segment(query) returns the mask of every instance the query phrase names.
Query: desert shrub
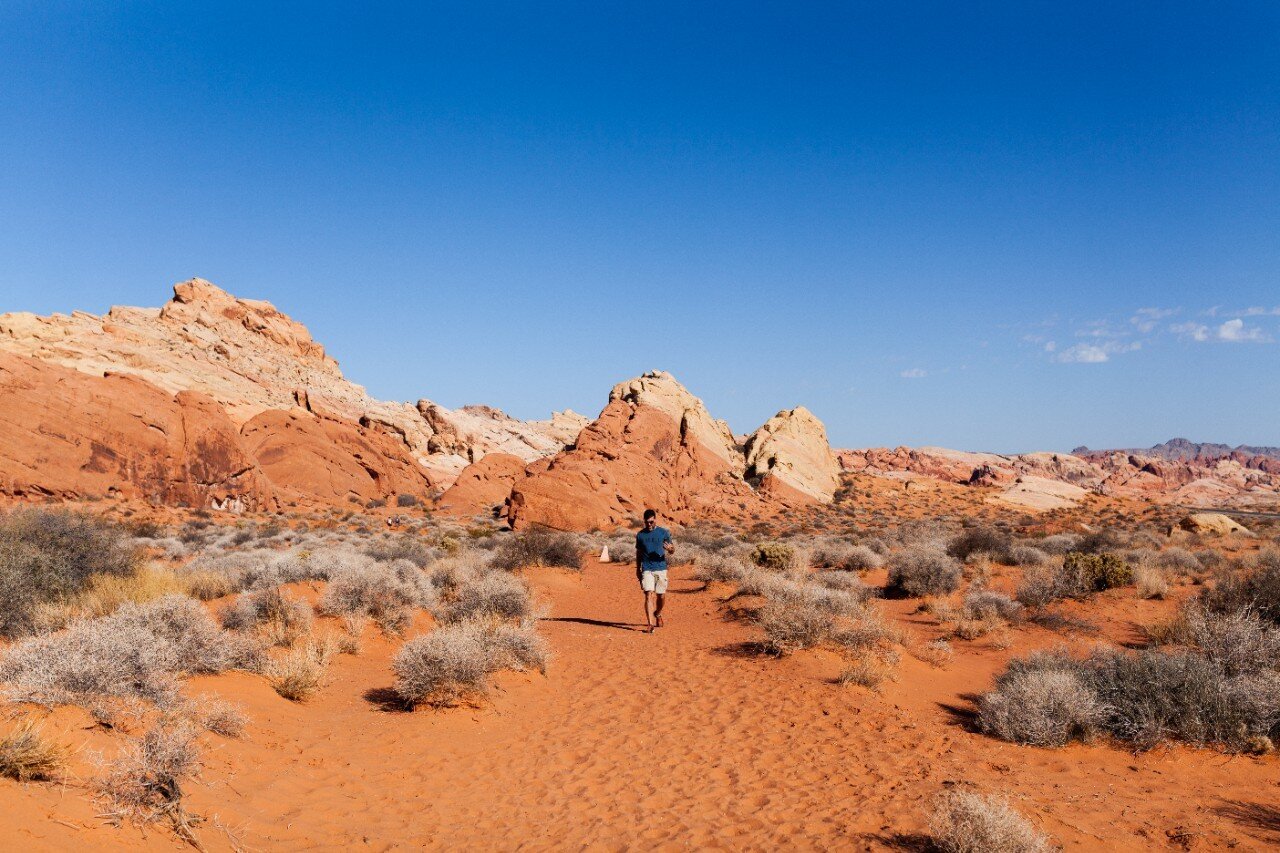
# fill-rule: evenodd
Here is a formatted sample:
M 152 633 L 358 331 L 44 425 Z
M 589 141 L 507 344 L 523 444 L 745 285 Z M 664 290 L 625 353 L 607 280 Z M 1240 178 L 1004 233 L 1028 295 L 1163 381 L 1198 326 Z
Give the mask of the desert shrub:
M 910 596 L 939 595 L 952 592 L 959 587 L 962 576 L 961 566 L 956 560 L 944 552 L 932 548 L 912 546 L 905 549 L 891 557 L 888 578 L 889 586 Z
M 121 758 L 111 765 L 106 776 L 100 783 L 101 790 L 124 813 L 145 821 L 165 817 L 173 819 L 176 825 L 181 822 L 182 783 L 200 769 L 200 756 L 196 726 L 186 721 L 163 720 L 155 725 L 129 747 Z
M 938 797 L 930 822 L 933 845 L 944 853 L 1043 853 L 1051 848 L 1047 839 L 1003 799 L 996 796 L 984 796 L 964 790 L 949 790 Z
M 337 645 L 328 638 L 320 639 L 314 637 L 290 650 L 282 656 L 269 661 L 264 668 L 263 673 L 276 693 L 289 701 L 304 702 L 316 693 L 324 684 L 328 666 L 337 649 Z
M 1080 536 L 1063 533 L 1050 535 L 1035 541 L 1035 547 L 1052 555 L 1064 555 L 1070 551 L 1079 549 Z
M 57 743 L 46 738 L 34 719 L 27 719 L 7 734 L 0 736 L 0 775 L 21 782 L 50 780 L 56 777 L 66 763 L 66 750 Z
M 417 496 L 412 494 L 398 494 L 396 500 L 396 506 L 400 508 L 408 508 L 420 506 L 421 502 Z
M 860 579 L 857 574 L 841 570 L 819 571 L 812 576 L 812 582 L 821 587 L 839 592 L 851 594 L 862 600 L 872 597 L 874 590 Z
M 801 649 L 814 647 L 832 635 L 836 627 L 835 617 L 833 613 L 810 602 L 800 601 L 769 601 L 759 610 L 756 619 L 765 636 L 764 647 L 774 654 L 783 655 Z
M 1196 556 L 1182 547 L 1172 547 L 1159 553 L 1155 559 L 1156 565 L 1163 569 L 1182 575 L 1193 575 L 1202 571 L 1204 567 Z
M 1039 607 L 1066 598 L 1083 598 L 1094 592 L 1133 583 L 1134 571 L 1130 565 L 1114 554 L 1090 554 L 1074 551 L 1068 553 L 1061 565 L 1029 566 L 1015 596 L 1019 602 L 1031 607 Z
M 985 553 L 1002 562 L 1013 544 L 1007 535 L 993 529 L 982 527 L 976 527 L 963 531 L 948 543 L 946 553 L 962 562 L 977 553 Z
M 83 590 L 71 603 L 81 614 L 89 616 L 104 616 L 113 612 L 126 602 L 144 603 L 169 595 L 186 595 L 187 584 L 171 569 L 158 565 L 147 565 L 127 575 L 101 574 L 92 576 Z
M 966 596 L 963 603 L 963 611 L 965 618 L 972 620 L 1001 620 L 1012 622 L 1020 618 L 1023 606 L 1002 593 L 983 589 L 973 589 Z
M 389 562 L 397 560 L 408 560 L 420 568 L 427 568 L 436 557 L 436 552 L 417 536 L 401 535 L 387 539 L 374 541 L 365 547 L 364 553 L 380 561 Z
M 1261 617 L 1280 625 L 1280 550 L 1268 549 L 1258 553 L 1247 566 L 1222 576 L 1212 588 L 1202 593 L 1201 600 L 1206 608 L 1218 612 L 1227 612 L 1251 608 Z
M 846 686 L 852 684 L 876 691 L 888 676 L 888 673 L 883 665 L 873 658 L 860 658 L 843 669 L 836 680 L 839 685 Z
M 1048 563 L 1050 558 L 1048 553 L 1036 547 L 1020 544 L 1015 544 L 1010 546 L 1003 556 L 1004 561 L 1011 565 L 1022 566 L 1042 565 Z
M 937 520 L 925 519 L 905 521 L 893 532 L 893 536 L 901 547 L 908 548 L 920 547 L 935 550 L 945 550 L 951 538 L 947 526 Z
M 472 578 L 431 608 L 437 620 L 444 624 L 454 624 L 471 619 L 484 619 L 497 620 L 510 619 L 523 620 L 531 614 L 531 600 L 527 585 L 518 577 L 506 573 L 490 572 Z
M 234 603 L 222 611 L 221 620 L 224 628 L 237 631 L 251 631 L 265 627 L 274 645 L 291 645 L 299 636 L 310 632 L 313 620 L 312 608 L 306 602 L 287 596 L 279 586 L 241 593 Z
M 1146 564 L 1138 564 L 1134 570 L 1134 582 L 1138 596 L 1143 599 L 1163 599 L 1169 592 L 1169 584 L 1164 572 L 1161 568 Z
M 545 528 L 534 528 L 510 535 L 495 551 L 492 563 L 493 567 L 509 571 L 530 566 L 562 567 L 581 570 L 581 550 L 579 540 L 573 535 Z M 628 555 L 634 557 L 634 542 Z
M 1016 742 L 1053 746 L 1075 737 L 1087 737 L 1096 729 L 1142 749 L 1170 739 L 1201 745 L 1213 743 L 1241 749 L 1274 734 L 1280 721 L 1280 676 L 1271 671 L 1230 676 L 1222 665 L 1199 652 L 1145 650 L 1129 653 L 1102 649 L 1080 661 L 1063 653 L 1035 654 L 1026 659 L 1011 661 L 1008 670 L 997 679 L 996 689 L 980 698 L 980 725 L 989 732 Z
M 1280 717 L 1280 678 L 1273 673 L 1229 678 L 1218 665 L 1199 654 L 1143 650 L 1132 654 L 1100 652 L 1090 658 L 1090 684 L 1107 710 L 1105 726 L 1115 736 L 1143 748 L 1150 748 L 1169 738 L 1199 745 L 1214 743 L 1241 747 L 1250 737 L 1270 735 Z
M 984 694 L 979 701 L 979 724 L 983 730 L 1003 739 L 1022 744 L 1040 746 L 1061 746 L 1074 739 L 1088 740 L 1098 731 L 1103 711 L 1096 696 L 1069 665 L 1012 667 L 997 679 L 995 690 Z
M 92 517 L 68 513 L 32 509 L 15 511 L 0 517 L 0 634 L 12 638 L 37 631 L 36 614 L 41 604 L 64 603 L 82 590 L 96 575 L 126 575 L 134 573 L 139 563 L 140 551 L 124 530 Z
M 1064 571 L 1067 575 L 1079 578 L 1079 587 L 1084 591 L 1102 591 L 1131 584 L 1133 580 L 1132 568 L 1117 555 L 1110 553 L 1097 553 L 1069 552 L 1064 559 Z
M 835 569 L 858 572 L 875 570 L 883 567 L 885 560 L 880 554 L 865 545 L 854 545 L 844 552 L 838 561 L 833 563 L 831 567 Z
M 1042 607 L 1053 602 L 1077 595 L 1081 592 L 1075 578 L 1065 574 L 1060 566 L 1030 566 L 1023 576 L 1015 595 L 1018 601 L 1028 607 Z
M 254 644 L 238 642 L 220 630 L 198 602 L 181 596 L 170 596 L 145 604 L 126 603 L 111 616 L 75 622 L 64 632 L 27 639 L 10 648 L 0 660 L 0 681 L 9 684 L 6 694 L 11 700 L 53 704 L 84 704 L 98 697 L 130 697 L 168 705 L 177 697 L 177 674 L 220 672 L 235 666 L 254 666 L 258 650 Z
M 1118 532 L 1108 529 L 1104 529 L 1089 533 L 1079 538 L 1073 550 L 1086 554 L 1100 554 L 1106 552 L 1113 552 L 1125 546 L 1126 542 Z
M 732 583 L 741 580 L 747 570 L 747 566 L 738 558 L 718 553 L 709 553 L 700 556 L 695 565 L 694 579 L 707 583 L 714 582 Z
M 232 579 L 225 574 L 209 571 L 191 571 L 181 574 L 182 582 L 186 587 L 189 594 L 201 601 L 209 601 L 229 595 L 237 590 Z
M 780 572 L 790 570 L 796 561 L 796 550 L 789 545 L 779 542 L 765 542 L 755 546 L 750 553 L 750 559 L 753 564 L 763 569 Z
M 396 676 L 395 691 L 407 705 L 447 706 L 482 697 L 487 693 L 489 676 L 500 669 L 513 668 L 520 669 L 545 666 L 545 647 L 530 624 L 515 626 L 492 626 L 477 622 L 466 622 L 437 630 L 407 642 L 391 662 Z
M 534 669 L 545 674 L 549 651 L 545 640 L 533 628 L 531 623 L 523 622 L 516 624 L 508 623 L 489 626 L 486 635 L 486 640 L 491 656 L 490 666 L 499 669 L 510 669 L 520 671 Z
M 184 717 L 196 723 L 203 729 L 228 738 L 237 738 L 241 736 L 247 723 L 247 719 L 244 713 L 238 706 L 215 697 L 203 697 L 186 703 L 181 712 Z
M 765 596 L 775 602 L 791 603 L 813 608 L 835 615 L 854 615 L 864 610 L 863 602 L 873 594 L 872 588 L 860 583 L 855 586 L 846 585 L 840 586 L 823 584 L 819 582 L 799 581 L 780 577 L 766 589 Z M 826 576 L 834 573 L 819 573 Z
M 400 631 L 409 622 L 412 608 L 426 607 L 435 600 L 435 592 L 428 577 L 414 563 L 402 558 L 391 562 L 379 562 L 366 558 L 360 561 L 353 561 L 333 574 L 320 601 L 320 607 L 323 612 L 335 615 L 363 614 L 372 618 L 385 630 Z
M 1196 649 L 1211 661 L 1219 665 L 1227 676 L 1256 674 L 1280 669 L 1280 630 L 1258 618 L 1254 612 L 1247 608 L 1223 612 L 1209 610 L 1193 605 L 1184 609 L 1171 627 L 1166 640 Z

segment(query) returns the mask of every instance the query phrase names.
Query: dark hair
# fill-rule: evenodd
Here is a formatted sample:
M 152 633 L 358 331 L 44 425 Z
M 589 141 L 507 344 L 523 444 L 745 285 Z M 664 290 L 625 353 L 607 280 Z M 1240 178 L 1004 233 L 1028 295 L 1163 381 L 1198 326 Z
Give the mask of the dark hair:
M 656 517 L 656 511 L 652 509 L 646 509 L 643 515 L 643 519 L 647 521 L 648 520 Z

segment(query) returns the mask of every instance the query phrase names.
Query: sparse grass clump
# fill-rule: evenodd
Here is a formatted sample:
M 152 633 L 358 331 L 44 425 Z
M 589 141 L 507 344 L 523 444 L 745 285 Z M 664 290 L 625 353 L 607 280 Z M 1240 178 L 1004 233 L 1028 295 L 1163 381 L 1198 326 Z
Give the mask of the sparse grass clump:
M 1061 565 L 1050 564 L 1029 566 L 1017 591 L 1017 600 L 1028 607 L 1039 607 L 1068 598 L 1083 599 L 1094 593 L 1134 583 L 1134 569 L 1117 555 L 1109 553 L 1088 553 L 1073 551 L 1065 556 Z
M 1257 668 L 1257 661 L 1269 657 L 1255 649 L 1244 654 L 1233 649 L 1142 650 L 1132 653 L 1104 649 L 1078 660 L 1062 652 L 1032 654 L 1029 658 L 1012 661 L 993 691 L 980 698 L 980 724 L 987 731 L 1014 742 L 1052 746 L 1104 732 L 1144 750 L 1170 739 L 1198 745 L 1219 744 L 1231 749 L 1242 749 L 1261 738 L 1275 738 L 1280 720 L 1280 677 L 1273 668 Z M 1219 630 L 1211 646 L 1240 633 L 1239 629 Z
M 88 706 L 103 696 L 138 699 L 166 705 L 177 699 L 177 674 L 214 673 L 238 666 L 253 666 L 258 648 L 221 631 L 197 601 L 179 596 L 168 596 L 146 604 L 126 603 L 110 616 L 76 622 L 61 633 L 31 638 L 12 646 L 0 660 L 0 682 L 7 683 L 6 698 L 49 705 L 69 703 Z
M 963 561 L 978 553 L 989 554 L 993 560 L 1004 562 L 1013 543 L 1007 535 L 991 529 L 982 527 L 974 527 L 963 532 L 949 542 L 946 551 L 950 556 Z
M 337 651 L 337 646 L 327 638 L 321 639 L 310 637 L 307 642 L 300 644 L 283 655 L 268 662 L 264 668 L 263 673 L 276 693 L 289 701 L 306 702 L 324 685 L 328 666 Z
M 7 734 L 0 736 L 0 775 L 22 782 L 52 780 L 60 773 L 66 762 L 66 749 L 45 737 L 41 728 L 34 719 L 27 719 Z
M 395 691 L 408 706 L 428 705 L 442 707 L 481 699 L 487 694 L 490 674 L 503 669 L 544 669 L 547 655 L 545 644 L 530 624 L 493 626 L 478 622 L 465 622 L 433 631 L 406 643 L 393 659 L 393 666 L 396 676 Z
M 527 585 L 518 577 L 507 573 L 489 572 L 457 587 L 453 594 L 432 608 L 432 612 L 442 624 L 453 624 L 474 619 L 507 620 L 524 620 L 530 616 L 532 605 Z
M 945 552 L 926 546 L 910 546 L 891 557 L 888 578 L 890 587 L 910 596 L 942 595 L 958 590 L 962 576 L 962 570 L 958 561 Z
M 1134 568 L 1134 582 L 1138 596 L 1143 599 L 1163 599 L 1169 594 L 1169 585 L 1164 570 L 1156 566 L 1141 564 Z
M 115 805 L 122 816 L 129 816 L 141 821 L 151 821 L 166 818 L 172 821 L 176 830 L 188 840 L 192 838 L 182 806 L 183 782 L 200 770 L 200 753 L 197 741 L 198 730 L 195 725 L 187 721 L 162 720 L 131 745 L 122 757 L 109 766 L 107 775 L 100 781 L 100 789 Z
M 239 631 L 250 631 L 262 628 L 273 645 L 287 646 L 311 631 L 313 620 L 312 608 L 304 601 L 288 597 L 280 587 L 270 587 L 243 593 L 221 613 L 223 628 Z
M 139 565 L 141 552 L 124 530 L 93 517 L 64 512 L 30 509 L 16 511 L 0 516 L 0 635 L 12 638 L 28 635 L 40 629 L 36 615 L 43 605 L 68 603 L 85 589 L 93 577 L 101 575 L 132 575 Z
M 1048 840 L 1002 798 L 995 796 L 985 796 L 965 790 L 950 790 L 938 796 L 930 822 L 933 845 L 944 853 L 1044 853 L 1050 849 Z
M 982 696 L 979 703 L 980 725 L 986 731 L 1003 739 L 1022 744 L 1048 747 L 1064 745 L 1073 740 L 1091 740 L 1099 729 L 1103 710 L 1096 696 L 1070 666 L 1055 667 L 1034 656 L 1023 667 L 1013 665 L 997 679 L 996 689 Z
M 1023 606 L 1002 593 L 979 588 L 971 590 L 966 596 L 963 603 L 963 611 L 965 618 L 973 620 L 1002 620 L 1008 622 L 1015 622 L 1021 617 Z
M 749 568 L 738 558 L 719 553 L 705 553 L 697 558 L 693 578 L 706 583 L 714 582 L 733 583 L 741 580 Z
M 1270 548 L 1260 552 L 1246 565 L 1221 577 L 1213 587 L 1202 594 L 1201 599 L 1207 609 L 1217 612 L 1228 612 L 1245 608 L 1251 609 L 1264 619 L 1280 626 L 1280 550 Z
M 546 528 L 535 527 L 523 532 L 512 534 L 495 550 L 492 565 L 497 568 L 509 571 L 532 566 L 560 567 L 581 570 L 581 548 L 578 537 Z M 634 557 L 634 543 L 630 552 L 624 556 Z
M 373 618 L 385 631 L 396 633 L 401 632 L 410 621 L 412 609 L 430 606 L 435 600 L 436 594 L 429 578 L 412 562 L 403 558 L 385 563 L 366 558 L 362 560 L 354 560 L 340 570 L 332 573 L 328 586 L 320 601 L 320 609 L 326 613 L 345 616 L 358 614 Z

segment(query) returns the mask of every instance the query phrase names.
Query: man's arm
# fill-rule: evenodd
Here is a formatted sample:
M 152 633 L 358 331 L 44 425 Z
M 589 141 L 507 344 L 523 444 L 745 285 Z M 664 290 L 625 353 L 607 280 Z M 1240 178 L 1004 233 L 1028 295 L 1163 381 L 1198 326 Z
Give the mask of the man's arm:
M 643 554 L 643 549 L 638 538 L 637 537 L 636 546 L 636 575 L 638 580 L 642 580 L 643 570 L 642 566 Z
M 675 547 L 674 543 L 669 533 L 668 533 L 664 541 L 663 545 L 665 552 L 669 555 L 674 553 Z

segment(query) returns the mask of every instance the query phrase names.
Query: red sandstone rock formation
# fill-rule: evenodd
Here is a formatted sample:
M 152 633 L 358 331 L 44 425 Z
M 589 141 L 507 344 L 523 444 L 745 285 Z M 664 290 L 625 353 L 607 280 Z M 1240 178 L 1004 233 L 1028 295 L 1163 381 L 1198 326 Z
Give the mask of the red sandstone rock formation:
M 113 374 L 98 377 L 0 351 L 0 493 L 17 496 L 50 495 L 62 498 L 116 495 L 168 504 L 273 506 L 275 490 L 240 440 L 239 433 L 225 411 L 207 396 L 194 392 L 168 393 L 135 377 Z

